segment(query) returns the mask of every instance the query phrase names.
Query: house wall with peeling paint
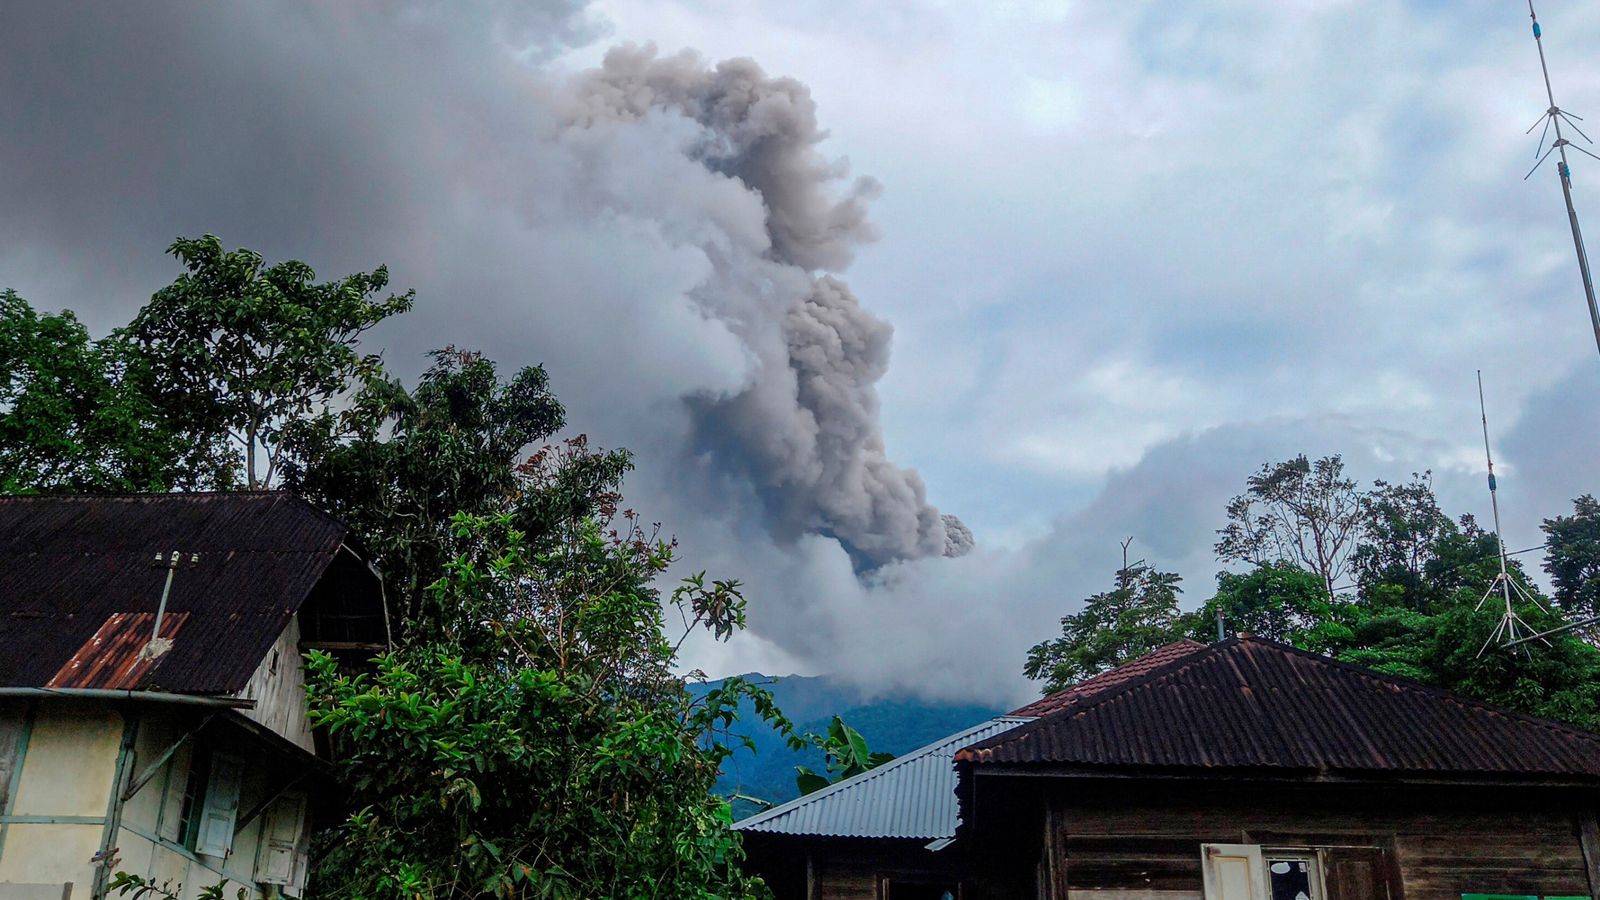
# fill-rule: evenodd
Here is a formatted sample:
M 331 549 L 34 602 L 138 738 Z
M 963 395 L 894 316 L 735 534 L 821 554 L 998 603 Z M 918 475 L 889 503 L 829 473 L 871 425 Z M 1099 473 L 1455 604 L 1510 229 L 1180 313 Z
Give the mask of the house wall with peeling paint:
M 170 884 L 186 900 L 226 878 L 229 897 L 242 886 L 254 897 L 299 890 L 260 884 L 264 869 L 263 832 L 282 794 L 305 769 L 290 746 L 268 747 L 269 738 L 223 720 L 238 715 L 200 707 L 66 700 L 0 703 L 0 774 L 11 771 L 0 798 L 0 900 L 91 900 L 109 815 L 115 819 L 105 880 L 122 871 Z M 242 764 L 231 847 L 221 856 L 196 851 L 195 830 L 185 822 L 197 815 L 196 784 L 206 784 L 206 761 L 222 754 Z M 123 763 L 123 789 L 137 788 L 116 811 L 112 804 L 124 734 L 134 728 L 133 751 Z M 298 655 L 279 668 L 298 667 Z

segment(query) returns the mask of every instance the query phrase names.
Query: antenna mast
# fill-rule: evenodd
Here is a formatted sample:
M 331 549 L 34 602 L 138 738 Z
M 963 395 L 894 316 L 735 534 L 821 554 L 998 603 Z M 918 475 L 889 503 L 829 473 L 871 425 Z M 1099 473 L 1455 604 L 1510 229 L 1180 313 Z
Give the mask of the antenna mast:
M 1567 140 L 1562 131 L 1563 121 L 1587 142 L 1594 143 L 1573 121 L 1582 119 L 1559 108 L 1554 99 L 1545 56 L 1542 45 L 1542 32 L 1532 1 L 1528 0 L 1532 29 L 1538 49 L 1549 105 L 1545 113 L 1528 129 L 1527 133 L 1544 124 L 1536 155 L 1539 159 L 1524 180 L 1528 179 L 1554 151 L 1559 157 L 1557 169 L 1563 193 L 1592 325 L 1598 350 L 1600 350 L 1600 306 L 1597 306 L 1595 290 L 1578 219 L 1572 199 L 1571 176 L 1566 150 L 1568 146 L 1599 159 L 1595 154 Z M 1540 153 L 1553 124 L 1556 139 L 1547 151 Z
M 1525 641 L 1539 635 L 1515 612 L 1512 596 L 1514 592 L 1520 600 L 1544 607 L 1509 576 L 1505 543 L 1502 535 L 1497 498 L 1497 488 L 1488 433 L 1481 370 L 1477 374 L 1480 411 L 1483 432 L 1494 528 L 1498 551 L 1499 571 L 1475 609 L 1481 609 L 1488 599 L 1498 591 L 1504 604 L 1501 618 L 1493 633 L 1480 649 L 1479 656 L 1492 644 L 1503 641 L 1506 646 Z

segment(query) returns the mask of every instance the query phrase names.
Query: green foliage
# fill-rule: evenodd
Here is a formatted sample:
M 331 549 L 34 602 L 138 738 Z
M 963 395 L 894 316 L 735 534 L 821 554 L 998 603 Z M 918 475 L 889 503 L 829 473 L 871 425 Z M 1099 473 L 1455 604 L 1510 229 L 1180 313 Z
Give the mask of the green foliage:
M 169 880 L 158 883 L 151 879 L 123 871 L 118 871 L 107 886 L 108 890 L 116 890 L 119 896 L 132 895 L 131 900 L 146 900 L 151 897 L 163 900 L 179 900 L 183 895 L 183 885 Z M 228 879 L 223 879 L 200 890 L 195 896 L 197 900 L 224 900 Z M 235 894 L 237 900 L 245 900 L 251 894 L 246 887 L 238 887 Z
M 1440 510 L 1431 487 L 1431 473 L 1413 474 L 1411 481 L 1400 485 L 1376 480 L 1373 489 L 1360 497 L 1364 518 L 1362 539 L 1354 554 L 1353 565 L 1358 583 L 1369 600 L 1377 600 L 1370 595 L 1382 587 L 1390 592 L 1381 602 L 1388 604 L 1403 604 L 1415 609 L 1425 609 L 1435 598 L 1426 570 L 1437 557 L 1435 545 L 1455 527 L 1448 516 Z
M 1246 492 L 1230 500 L 1226 510 L 1228 520 L 1214 548 L 1219 559 L 1259 564 L 1288 563 L 1310 570 L 1323 579 L 1325 591 L 1331 598 L 1349 565 L 1349 559 L 1363 522 L 1362 499 L 1355 482 L 1344 475 L 1342 459 L 1338 454 L 1311 461 L 1303 454 L 1287 461 L 1266 464 L 1247 480 Z
M 1117 571 L 1114 589 L 1088 597 L 1081 612 L 1061 618 L 1061 637 L 1039 643 L 1030 649 L 1024 671 L 1028 678 L 1045 681 L 1045 692 L 1057 691 L 1176 640 L 1184 625 L 1177 603 L 1179 576 L 1174 573 L 1160 572 L 1142 562 L 1127 564 Z
M 1245 632 L 1268 639 L 1291 643 L 1304 643 L 1312 631 L 1329 620 L 1332 607 L 1321 579 L 1308 571 L 1286 563 L 1270 563 L 1245 573 L 1222 572 L 1217 575 L 1217 593 L 1197 610 L 1185 617 L 1177 628 L 1193 639 L 1204 642 L 1215 639 L 1217 618 L 1220 612 L 1226 631 L 1232 633 Z
M 1509 650 L 1492 639 L 1504 608 L 1498 596 L 1482 602 L 1500 567 L 1500 542 L 1466 515 L 1454 523 L 1439 508 L 1425 472 L 1400 485 L 1378 482 L 1365 494 L 1341 474 L 1336 455 L 1312 464 L 1304 457 L 1263 468 L 1228 509 L 1230 523 L 1216 549 L 1223 558 L 1258 560 L 1250 572 L 1220 572 L 1216 594 L 1192 614 L 1177 616 L 1160 592 L 1143 603 L 1122 572 L 1115 591 L 1090 598 L 1082 614 L 1063 619 L 1063 637 L 1034 647 L 1024 670 L 1052 691 L 1180 637 L 1210 640 L 1219 610 L 1229 633 L 1245 631 L 1396 676 L 1405 677 L 1517 711 L 1600 729 L 1600 650 L 1571 632 Z M 1550 550 L 1546 565 L 1557 587 L 1557 607 L 1541 597 L 1516 559 L 1507 559 L 1507 572 L 1536 602 L 1517 602 L 1516 611 L 1535 631 L 1551 630 L 1595 609 L 1600 587 L 1600 503 L 1587 496 L 1576 500 L 1574 514 L 1545 521 Z M 1361 515 L 1333 530 L 1340 547 L 1356 541 L 1352 559 L 1360 590 L 1358 600 L 1330 592 L 1329 570 L 1318 559 L 1316 534 L 1349 511 L 1352 496 Z M 1261 502 L 1281 505 L 1277 512 L 1254 514 Z
M 174 462 L 184 445 L 157 413 L 141 359 L 121 336 L 94 341 L 71 312 L 42 316 L 12 290 L 0 292 L 0 493 L 69 492 L 89 493 L 157 490 L 186 485 L 195 473 L 182 471 Z
M 353 386 L 380 375 L 379 357 L 356 350 L 360 335 L 384 319 L 412 307 L 412 292 L 376 299 L 389 280 L 385 267 L 320 284 L 309 265 L 292 260 L 266 266 L 260 254 L 249 250 L 225 250 L 217 236 L 177 240 L 168 249 L 187 269 L 173 284 L 157 292 L 123 333 L 141 352 L 159 389 L 154 395 L 166 418 L 186 432 L 209 439 L 225 435 L 243 452 L 242 478 L 251 489 L 271 486 L 280 467 L 303 460 L 308 447 L 324 445 L 341 420 L 333 403 Z
M 318 448 L 309 461 L 288 466 L 285 483 L 345 521 L 361 536 L 386 579 L 391 605 L 398 614 L 403 638 L 413 626 L 428 627 L 429 586 L 442 576 L 455 551 L 451 523 L 456 514 L 492 515 L 512 510 L 523 533 L 537 537 L 558 533 L 557 523 L 564 517 L 583 514 L 592 503 L 615 503 L 616 486 L 629 464 L 626 452 L 587 453 L 582 439 L 539 453 L 566 457 L 550 470 L 553 482 L 527 493 L 519 470 L 529 445 L 544 441 L 564 424 L 564 410 L 549 390 L 546 372 L 534 366 L 520 370 L 508 383 L 499 381 L 495 363 L 478 354 L 447 347 L 432 354 L 433 363 L 409 393 L 397 380 L 371 379 L 352 399 L 338 430 L 346 436 Z
M 765 889 L 738 868 L 742 854 L 727 802 L 709 792 L 730 749 L 716 737 L 732 723 L 740 699 L 750 699 L 781 728 L 788 725 L 761 690 L 734 678 L 696 699 L 673 672 L 677 645 L 665 638 L 661 599 L 651 584 L 673 562 L 673 545 L 641 531 L 634 517 L 569 519 L 560 533 L 535 542 L 513 525 L 513 516 L 456 516 L 455 538 L 464 548 L 432 589 L 439 626 L 432 637 L 378 658 L 375 675 L 342 673 L 327 656 L 312 657 L 313 718 L 334 737 L 355 810 L 327 841 L 330 848 L 318 872 L 320 891 L 335 897 L 758 897 Z M 743 625 L 744 602 L 735 582 L 710 582 L 696 575 L 680 583 L 669 601 L 690 624 L 724 637 Z M 543 469 L 530 491 L 560 480 Z
M 1600 614 L 1600 502 L 1591 495 L 1586 494 L 1574 500 L 1574 514 L 1545 520 L 1542 526 L 1547 542 L 1546 572 L 1550 575 L 1554 588 L 1554 599 L 1562 610 L 1575 617 L 1592 617 Z
M 823 735 L 808 733 L 803 736 L 803 740 L 821 750 L 825 758 L 825 773 L 818 773 L 805 766 L 796 766 L 796 785 L 801 795 L 811 793 L 828 785 L 868 771 L 894 759 L 894 754 L 871 751 L 866 740 L 857 730 L 845 723 L 840 716 L 834 715 L 831 720 L 827 733 Z
M 5 490 L 111 490 L 290 485 L 344 520 L 376 556 L 401 615 L 397 648 L 358 672 L 319 654 L 311 661 L 312 714 L 336 746 L 350 814 L 316 838 L 317 893 L 350 898 L 605 897 L 746 897 L 766 892 L 737 865 L 743 854 L 727 802 L 711 793 L 741 706 L 800 744 L 768 691 L 744 679 L 728 679 L 693 695 L 675 669 L 681 640 L 699 627 L 723 641 L 746 624 L 739 582 L 690 575 L 664 599 L 654 585 L 675 559 L 675 546 L 618 509 L 627 453 L 591 451 L 581 436 L 526 454 L 561 428 L 565 418 L 541 368 L 524 368 L 502 383 L 492 361 L 451 347 L 440 351 L 413 391 L 384 375 L 378 356 L 360 352 L 362 334 L 413 304 L 412 293 L 381 297 L 389 279 L 384 268 L 323 283 L 300 261 L 268 265 L 252 250 L 229 250 L 211 235 L 170 246 L 187 270 L 112 337 L 94 343 L 71 315 L 39 316 L 13 293 L 0 294 L 0 480 Z M 122 873 L 113 886 L 138 898 L 172 896 L 176 888 Z M 684 614 L 685 635 L 669 641 L 662 614 L 667 604 Z

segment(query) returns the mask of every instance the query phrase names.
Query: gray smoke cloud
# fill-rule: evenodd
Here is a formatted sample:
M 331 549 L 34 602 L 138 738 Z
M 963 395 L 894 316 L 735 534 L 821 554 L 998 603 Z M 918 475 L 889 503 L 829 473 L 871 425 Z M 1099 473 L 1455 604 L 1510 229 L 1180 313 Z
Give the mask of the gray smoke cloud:
M 877 188 L 833 158 L 807 88 L 740 60 L 719 63 L 632 46 L 577 64 L 606 28 L 579 0 L 503 3 L 103 4 L 65 1 L 0 6 L 0 281 L 44 309 L 75 308 L 97 333 L 119 324 L 178 270 L 160 251 L 174 236 L 213 232 L 274 259 L 304 258 L 328 278 L 387 262 L 396 285 L 418 289 L 419 307 L 373 333 L 393 369 L 414 376 L 427 349 L 449 343 L 481 349 L 506 367 L 543 362 L 574 423 L 598 443 L 637 451 L 628 501 L 679 538 L 686 566 L 745 582 L 751 630 L 729 645 L 688 645 L 688 664 L 711 671 L 826 672 L 881 689 L 1012 704 L 1032 692 L 1019 673 L 1026 649 L 1111 579 L 1125 535 L 1152 564 L 1183 572 L 1187 603 L 1207 598 L 1217 565 L 1209 549 L 1226 501 L 1263 460 L 1343 451 L 1357 477 L 1396 479 L 1431 466 L 1445 508 L 1487 516 L 1471 358 L 1520 340 L 1488 387 L 1507 530 L 1521 547 L 1594 480 L 1595 416 L 1591 349 L 1579 335 L 1583 369 L 1544 348 L 1577 312 L 1559 195 L 1535 197 L 1559 255 L 1534 267 L 1556 310 L 1529 330 L 1493 312 L 1544 308 L 1501 302 L 1526 273 L 1481 250 L 1515 245 L 1435 225 L 1441 195 L 1479 196 L 1446 222 L 1532 227 L 1489 182 L 1524 169 L 1492 163 L 1432 167 L 1440 179 L 1478 172 L 1465 189 L 1424 180 L 1419 214 L 1383 177 L 1413 183 L 1417 169 L 1368 159 L 1410 160 L 1426 134 L 1390 123 L 1416 121 L 1417 94 L 1397 89 L 1375 117 L 1340 52 L 1313 79 L 1361 95 L 1342 159 L 1322 185 L 1287 153 L 1329 133 L 1317 107 L 1312 130 L 1226 154 L 1267 181 L 1215 176 L 1206 133 L 1167 105 L 1195 102 L 1227 132 L 1308 86 L 1251 70 L 1217 95 L 1157 90 L 1156 126 L 1146 135 L 1141 97 L 1113 94 L 1106 120 L 1140 122 L 1127 140 L 1037 144 L 991 120 L 943 115 L 996 89 L 982 54 L 914 79 L 936 128 L 894 138 L 917 147 L 968 136 L 1020 163 L 976 168 L 955 195 L 917 186 L 916 172 L 895 170 L 894 196 L 915 200 L 874 253 L 940 257 L 911 291 L 930 308 L 962 290 L 929 291 L 929 278 L 971 284 L 1015 260 L 1019 272 L 1058 256 L 1039 306 L 1008 312 L 1016 339 L 949 342 L 1004 362 L 982 391 L 963 388 L 962 359 L 915 360 L 921 411 L 966 404 L 980 413 L 933 417 L 914 447 L 885 448 L 878 399 L 893 333 L 840 279 L 874 234 L 868 215 Z M 959 426 L 984 439 L 956 450 L 967 504 L 1028 478 L 1023 501 L 988 512 L 991 524 L 1038 513 L 1039 523 L 973 547 L 966 527 L 936 512 L 917 474 L 897 465 Z M 1067 458 L 1075 473 L 1117 465 L 1055 501 L 1005 453 L 1020 446 Z M 930 244 L 900 229 L 987 202 L 996 217 Z M 1496 398 L 1513 368 L 1544 370 L 1551 387 L 1526 402 Z M 1059 54 L 1076 32 L 1040 35 L 1049 61 L 1127 60 L 1132 53 Z M 1459 405 L 1430 405 L 1419 371 L 1459 382 Z M 1066 154 L 1068 193 L 1039 191 L 1038 175 Z M 1088 399 L 1039 387 L 1064 378 L 1059 361 L 1069 360 Z M 1375 9 L 1338 8 L 1366 47 Z M 1128 149 L 1186 164 L 1154 173 L 1123 157 Z M 1414 284 L 1435 284 L 1444 305 L 1420 303 Z M 1399 350 L 1380 333 L 1431 335 Z M 1366 58 L 1390 64 L 1401 57 L 1380 41 Z M 1123 84 L 1092 69 L 1072 85 Z M 1216 59 L 1251 66 L 1259 57 L 1230 50 Z M 1307 178 L 1285 208 L 1283 179 Z M 974 328 L 980 313 L 951 317 L 948 328 Z M 1246 92 L 1245 84 L 1277 85 L 1284 95 Z M 1425 125 L 1460 111 L 1434 105 Z M 1432 59 L 1416 81 L 1439 84 Z
M 818 125 L 815 105 L 806 87 L 793 79 L 767 76 L 754 61 L 739 58 L 711 66 L 691 51 L 663 57 L 650 46 L 610 50 L 599 69 L 575 78 L 561 98 L 572 126 L 583 130 L 677 112 L 702 127 L 689 153 L 711 170 L 737 180 L 758 195 L 764 207 L 767 244 L 758 264 L 717 245 L 705 248 L 723 277 L 693 292 L 700 307 L 724 320 L 756 358 L 754 381 L 731 397 L 696 397 L 696 445 L 751 477 L 783 534 L 822 533 L 837 537 L 868 567 L 896 560 L 964 553 L 974 544 L 969 529 L 930 505 L 918 474 L 894 465 L 886 455 L 875 385 L 888 369 L 892 327 L 863 308 L 846 283 L 829 273 L 847 268 L 857 247 L 877 237 L 867 218 L 867 203 L 880 189 L 870 177 L 850 180 L 847 160 L 830 160 L 816 149 L 827 135 Z

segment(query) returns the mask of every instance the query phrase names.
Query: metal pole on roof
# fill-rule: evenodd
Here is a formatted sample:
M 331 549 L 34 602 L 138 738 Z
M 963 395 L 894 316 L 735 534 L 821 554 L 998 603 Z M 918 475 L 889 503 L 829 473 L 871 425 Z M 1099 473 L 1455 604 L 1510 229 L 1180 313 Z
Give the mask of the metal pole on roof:
M 164 615 L 176 571 L 181 561 L 182 553 L 175 549 L 170 553 L 170 559 L 164 561 L 161 552 L 157 553 L 154 561 L 156 565 L 165 565 L 167 572 L 165 583 L 156 613 L 152 638 L 140 651 L 140 659 L 157 659 L 171 649 L 172 640 L 162 638 L 161 631 Z M 199 553 L 191 554 L 190 565 L 195 565 L 199 560 Z
M 1549 104 L 1545 113 L 1528 129 L 1528 133 L 1543 124 L 1544 128 L 1536 151 L 1537 161 L 1524 180 L 1528 179 L 1553 152 L 1558 155 L 1557 171 L 1563 194 L 1589 312 L 1598 350 L 1600 350 L 1600 308 L 1597 304 L 1595 290 L 1571 190 L 1571 172 L 1565 149 L 1570 146 L 1578 151 L 1599 159 L 1595 154 L 1567 140 L 1562 130 L 1563 122 L 1587 142 L 1594 143 L 1575 123 L 1580 117 L 1562 110 L 1555 102 L 1547 63 L 1542 44 L 1542 30 L 1533 5 L 1533 0 L 1529 0 L 1528 6 Z M 1548 151 L 1540 152 L 1552 127 L 1555 133 L 1555 140 Z

